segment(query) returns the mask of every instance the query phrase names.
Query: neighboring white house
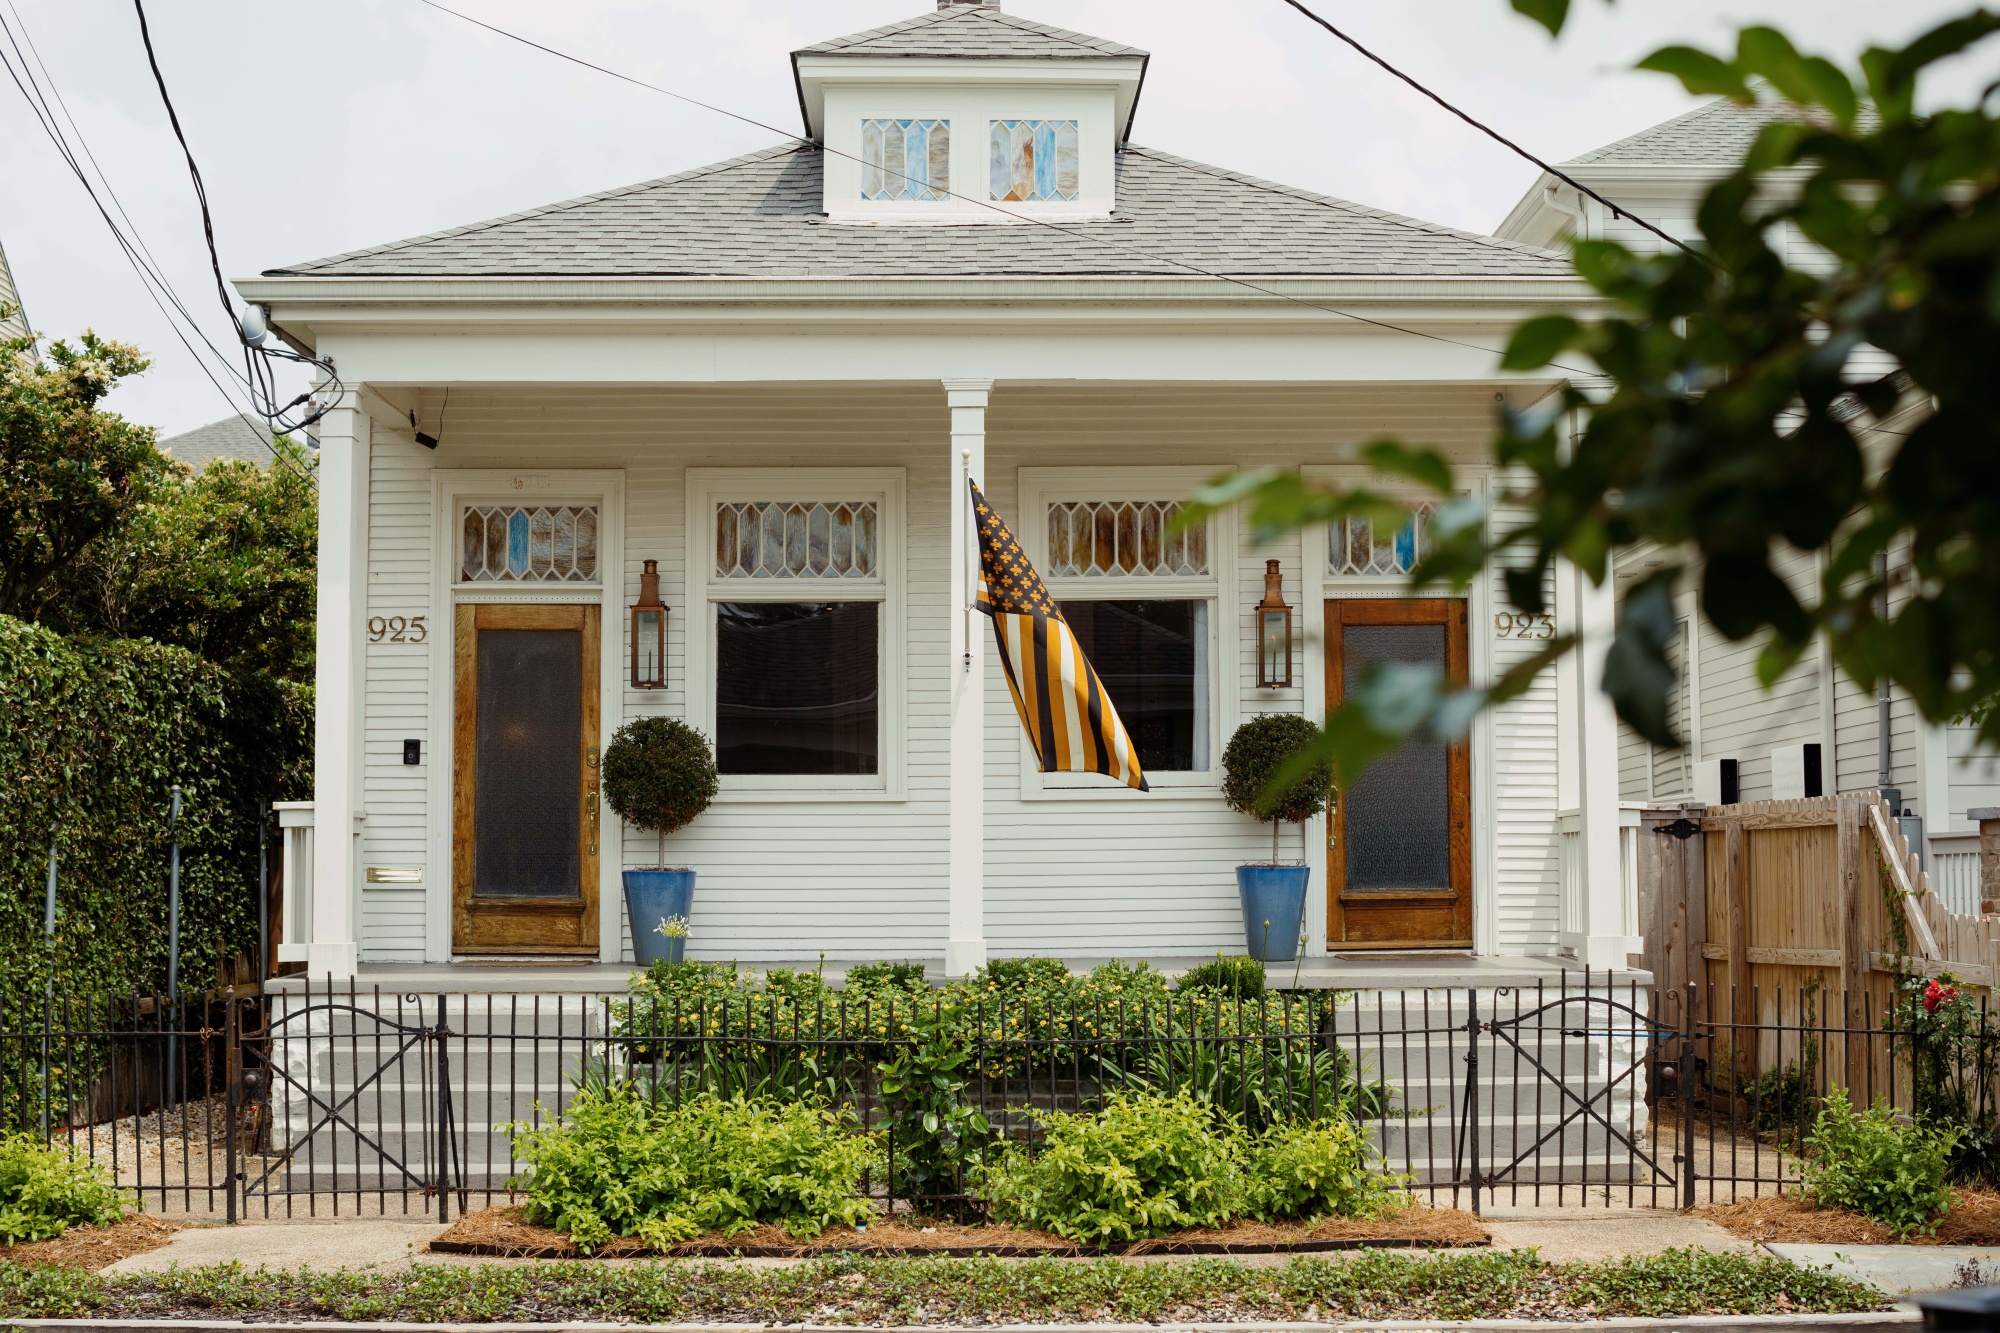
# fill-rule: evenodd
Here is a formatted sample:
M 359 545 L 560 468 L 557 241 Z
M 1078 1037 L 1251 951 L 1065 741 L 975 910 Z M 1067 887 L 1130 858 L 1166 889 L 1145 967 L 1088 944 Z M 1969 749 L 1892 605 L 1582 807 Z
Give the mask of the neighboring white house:
M 1478 236 L 1193 162 L 1131 142 L 1147 54 L 962 0 L 931 13 L 792 53 L 809 140 L 467 227 L 274 270 L 238 285 L 284 338 L 334 362 L 344 390 L 321 424 L 317 786 L 313 851 L 286 949 L 316 972 L 483 956 L 629 957 L 618 871 L 655 861 L 653 837 L 623 830 L 596 796 L 598 749 L 629 718 L 679 715 L 715 738 L 726 776 L 712 810 L 670 841 L 670 860 L 699 869 L 690 952 L 699 958 L 942 957 L 954 974 L 1001 955 L 1190 957 L 1242 946 L 1234 866 L 1269 856 L 1269 832 L 1223 805 L 1216 765 L 1235 726 L 1265 711 L 1321 713 L 1365 660 L 1414 657 L 1489 679 L 1558 630 L 1584 629 L 1600 661 L 1614 594 L 1557 568 L 1549 619 L 1510 614 L 1495 577 L 1460 600 L 1405 600 L 1400 578 L 1424 532 L 1317 531 L 1262 547 L 1228 514 L 1176 545 L 1158 538 L 1176 500 L 1230 468 L 1270 465 L 1347 478 L 1355 446 L 1391 434 L 1445 449 L 1483 493 L 1496 405 L 1537 400 L 1553 382 L 1500 374 L 1495 351 L 1524 316 L 1599 308 L 1545 228 L 1524 240 Z M 1611 705 L 1571 670 L 1481 719 L 1463 747 L 1406 755 L 1346 793 L 1334 829 L 1319 819 L 1285 837 L 1313 865 L 1309 953 L 1442 949 L 1623 967 L 1633 949 L 1630 830 Z M 1153 791 L 1037 772 L 970 598 L 965 475 L 1002 511 L 1062 603 L 1140 745 Z M 1274 559 L 1298 627 L 1291 685 L 1259 688 L 1254 611 Z M 670 611 L 664 688 L 636 688 L 629 608 L 651 563 Z
M 5 256 L 4 248 L 0 248 L 0 342 L 28 336 L 30 328 L 23 309 L 23 305 Z
M 1934 886 L 1953 912 L 1979 914 L 1977 826 L 1965 811 L 2000 804 L 2000 756 L 1977 750 L 1973 725 L 1926 725 L 1903 692 L 1865 692 L 1839 672 L 1822 642 L 1767 692 L 1757 678 L 1758 639 L 1732 644 L 1698 619 L 1692 586 L 1679 593 L 1684 683 L 1675 701 L 1679 727 L 1690 743 L 1683 751 L 1658 751 L 1621 726 L 1620 790 L 1630 802 L 1788 799 L 1882 788 L 1899 790 L 1912 846 L 1921 849 Z M 1708 184 L 1739 161 L 1772 111 L 1719 100 L 1561 165 L 1571 177 L 1682 238 L 1696 236 L 1695 213 Z M 1664 244 L 1631 221 L 1545 174 L 1498 229 L 1498 236 L 1534 245 L 1560 244 L 1573 235 L 1612 239 L 1649 252 Z M 1781 555 L 1777 567 L 1803 598 L 1810 600 L 1821 570 L 1813 553 L 1793 551 Z M 1812 271 L 1830 263 L 1828 255 L 1788 226 L 1779 234 L 1788 264 Z M 1621 558 L 1617 580 L 1624 587 L 1664 562 L 1658 551 L 1638 550 Z M 1890 434 L 1907 431 L 1924 409 L 1921 402 L 1883 425 Z M 1862 349 L 1879 370 L 1892 365 L 1883 353 Z

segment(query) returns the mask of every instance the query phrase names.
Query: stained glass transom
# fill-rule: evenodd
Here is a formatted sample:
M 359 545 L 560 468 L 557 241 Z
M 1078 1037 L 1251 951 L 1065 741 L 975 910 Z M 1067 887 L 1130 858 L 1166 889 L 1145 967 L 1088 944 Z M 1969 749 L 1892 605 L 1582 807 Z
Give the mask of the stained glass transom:
M 877 573 L 878 509 L 876 502 L 767 502 L 719 503 L 716 512 L 716 575 L 725 578 L 790 578 L 794 577 L 869 578 Z
M 890 201 L 937 201 L 949 193 L 950 123 L 945 120 L 907 119 L 871 119 L 862 121 L 862 197 L 867 200 Z
M 1386 537 L 1378 537 L 1373 523 L 1365 517 L 1351 517 L 1330 528 L 1328 573 L 1338 576 L 1397 576 L 1409 574 L 1428 551 L 1428 523 L 1438 504 L 1433 500 L 1413 504 L 1411 519 Z
M 569 506 L 473 506 L 465 510 L 462 526 L 461 582 L 594 582 L 598 576 L 598 507 L 573 505 Z
M 1196 523 L 1178 532 L 1169 532 L 1181 506 L 1175 501 L 1130 502 L 1096 501 L 1051 504 L 1049 511 L 1049 571 L 1052 576 L 1114 576 L 1137 575 L 1198 576 L 1210 573 L 1206 523 Z
M 990 190 L 992 199 L 1007 201 L 1076 200 L 1080 192 L 1079 178 L 1078 123 L 1073 120 L 997 120 L 990 123 Z

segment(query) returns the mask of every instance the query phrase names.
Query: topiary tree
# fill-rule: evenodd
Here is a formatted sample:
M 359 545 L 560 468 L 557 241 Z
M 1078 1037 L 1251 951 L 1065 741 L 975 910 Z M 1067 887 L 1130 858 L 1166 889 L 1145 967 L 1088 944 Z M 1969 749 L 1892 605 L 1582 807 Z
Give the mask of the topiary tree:
M 1320 738 L 1320 728 L 1299 714 L 1263 715 L 1241 724 L 1232 736 L 1223 755 L 1223 795 L 1231 808 L 1273 825 L 1273 864 L 1278 862 L 1279 824 L 1302 822 L 1327 808 L 1331 787 L 1331 768 L 1322 760 L 1293 775 L 1295 764 Z
M 602 756 L 603 791 L 614 812 L 629 824 L 658 833 L 660 868 L 665 868 L 665 836 L 686 826 L 707 809 L 718 790 L 718 774 L 709 741 L 700 731 L 675 718 L 651 717 L 636 720 L 619 729 Z

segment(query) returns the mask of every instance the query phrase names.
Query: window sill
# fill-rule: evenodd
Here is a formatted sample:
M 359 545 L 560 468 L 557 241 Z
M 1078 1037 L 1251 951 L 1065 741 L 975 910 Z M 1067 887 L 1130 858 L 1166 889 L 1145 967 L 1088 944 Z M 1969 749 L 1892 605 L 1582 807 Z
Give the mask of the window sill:
M 1021 784 L 1021 799 L 1025 801 L 1074 801 L 1078 800 L 1121 801 L 1153 801 L 1221 800 L 1220 776 L 1207 774 L 1191 775 L 1174 774 L 1148 778 L 1151 790 L 1143 793 L 1129 787 L 1114 784 L 1110 778 L 1100 779 L 1101 785 L 1057 784 L 1033 781 L 1033 774 Z

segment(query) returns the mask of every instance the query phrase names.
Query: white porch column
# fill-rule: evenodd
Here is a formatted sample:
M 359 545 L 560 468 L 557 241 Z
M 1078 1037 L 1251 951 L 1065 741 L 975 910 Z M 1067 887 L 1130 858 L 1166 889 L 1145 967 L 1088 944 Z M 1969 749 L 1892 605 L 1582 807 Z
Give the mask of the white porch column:
M 351 390 L 319 422 L 317 618 L 315 689 L 315 760 L 312 917 L 307 973 L 316 978 L 353 976 L 358 965 L 357 919 L 362 763 L 361 745 L 366 599 L 369 423 Z
M 953 977 L 965 976 L 987 963 L 983 919 L 984 646 L 987 635 L 983 617 L 966 609 L 973 603 L 977 583 L 972 520 L 966 476 L 985 489 L 985 418 L 992 380 L 943 380 L 951 416 L 950 481 L 951 495 L 950 621 L 949 901 L 946 973 Z
M 1617 722 L 1614 706 L 1602 690 L 1605 662 L 1615 629 L 1615 593 L 1610 579 L 1598 586 L 1567 560 L 1558 560 L 1555 572 L 1558 626 L 1579 634 L 1572 688 L 1562 692 L 1571 711 L 1564 732 L 1572 753 L 1564 756 L 1575 776 L 1578 843 L 1574 863 L 1581 882 L 1573 888 L 1581 897 L 1575 936 L 1565 942 L 1574 947 L 1578 960 L 1595 970 L 1628 967 L 1627 954 L 1640 948 L 1640 940 L 1627 934 L 1625 890 L 1622 874 Z

